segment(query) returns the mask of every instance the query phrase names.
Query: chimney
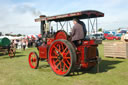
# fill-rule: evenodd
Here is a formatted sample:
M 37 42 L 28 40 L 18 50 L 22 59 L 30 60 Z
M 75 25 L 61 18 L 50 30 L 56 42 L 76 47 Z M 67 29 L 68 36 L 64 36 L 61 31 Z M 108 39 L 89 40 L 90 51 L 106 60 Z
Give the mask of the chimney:
M 39 16 L 40 18 L 47 17 L 45 15 L 41 15 Z

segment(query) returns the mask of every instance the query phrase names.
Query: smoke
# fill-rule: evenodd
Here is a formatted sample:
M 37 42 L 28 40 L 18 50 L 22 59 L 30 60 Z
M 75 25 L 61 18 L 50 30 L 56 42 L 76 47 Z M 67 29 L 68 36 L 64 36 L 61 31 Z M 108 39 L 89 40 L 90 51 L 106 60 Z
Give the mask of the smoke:
M 35 9 L 35 10 L 30 11 L 32 12 L 32 15 L 36 16 L 40 16 L 41 15 L 41 11 Z
M 37 10 L 33 5 L 27 4 L 19 4 L 21 5 L 17 5 L 15 6 L 13 11 L 14 11 L 21 14 L 29 13 L 33 15 L 34 16 L 40 16 L 41 15 L 41 11 Z

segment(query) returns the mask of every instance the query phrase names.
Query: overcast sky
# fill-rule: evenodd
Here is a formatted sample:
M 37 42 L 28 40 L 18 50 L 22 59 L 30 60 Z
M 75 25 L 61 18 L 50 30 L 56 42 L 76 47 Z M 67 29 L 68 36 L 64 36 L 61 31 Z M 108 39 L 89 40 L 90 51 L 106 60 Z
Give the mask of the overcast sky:
M 34 22 L 35 17 L 36 18 L 38 18 L 39 15 L 44 14 L 48 16 L 52 15 L 68 13 L 73 12 L 84 10 L 97 10 L 102 12 L 105 13 L 105 17 L 99 19 L 99 28 L 101 27 L 104 29 L 117 29 L 120 27 L 128 27 L 128 0 L 0 0 L 0 32 L 8 33 L 12 32 L 16 34 L 20 33 L 23 34 L 36 34 L 40 33 L 40 23 Z

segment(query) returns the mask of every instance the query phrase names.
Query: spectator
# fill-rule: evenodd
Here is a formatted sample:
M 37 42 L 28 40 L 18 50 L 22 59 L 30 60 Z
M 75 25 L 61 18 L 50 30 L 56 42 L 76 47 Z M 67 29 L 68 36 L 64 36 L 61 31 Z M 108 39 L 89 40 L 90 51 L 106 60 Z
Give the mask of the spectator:
M 18 43 L 18 48 L 16 49 L 21 49 L 22 48 L 22 44 L 20 39 Z
M 22 45 L 23 46 L 23 50 L 25 50 L 26 46 L 26 41 L 24 39 Z
M 28 48 L 28 40 L 26 40 L 26 48 Z
M 17 40 L 14 40 L 14 43 L 16 49 L 18 44 Z

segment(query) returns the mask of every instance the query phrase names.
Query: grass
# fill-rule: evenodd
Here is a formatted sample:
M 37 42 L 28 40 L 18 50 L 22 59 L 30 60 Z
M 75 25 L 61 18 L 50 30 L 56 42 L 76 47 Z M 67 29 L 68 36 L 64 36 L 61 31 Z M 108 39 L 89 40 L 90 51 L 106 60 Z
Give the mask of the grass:
M 83 74 L 73 76 L 69 76 L 65 77 L 59 76 L 54 73 L 48 65 L 47 62 L 40 62 L 39 69 L 32 69 L 29 67 L 28 60 L 28 56 L 29 52 L 33 51 L 37 51 L 37 49 L 35 48 L 30 48 L 25 51 L 22 51 L 18 50 L 15 58 L 10 59 L 8 56 L 9 55 L 4 55 L 0 56 L 0 85 L 128 85 L 128 59 L 107 58 L 104 57 L 103 46 L 104 45 L 100 45 L 98 48 L 100 53 L 100 58 L 101 56 L 102 60 L 100 64 L 100 73 L 97 73 L 96 71 L 96 67 L 87 72 Z

